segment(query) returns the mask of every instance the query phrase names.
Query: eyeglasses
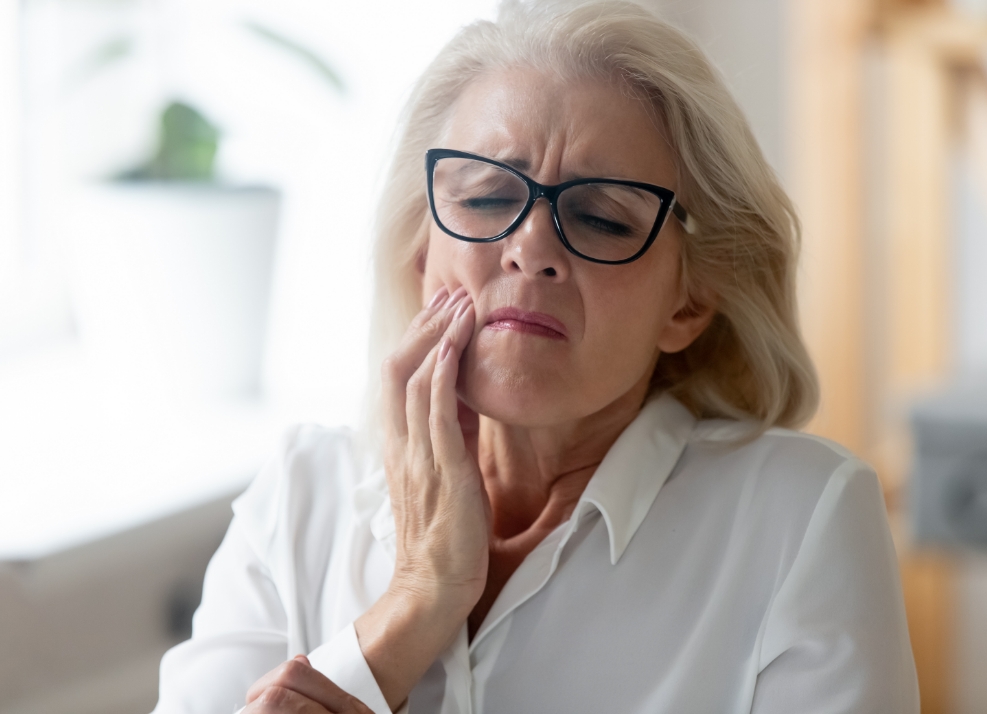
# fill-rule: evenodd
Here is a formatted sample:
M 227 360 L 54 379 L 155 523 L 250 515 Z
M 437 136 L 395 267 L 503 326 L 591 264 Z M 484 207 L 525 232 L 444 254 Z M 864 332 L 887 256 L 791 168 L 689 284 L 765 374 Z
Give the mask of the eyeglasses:
M 477 155 L 449 149 L 431 149 L 426 152 L 427 189 L 432 215 L 439 228 L 454 238 L 471 242 L 493 242 L 508 236 L 522 224 L 537 199 L 548 199 L 558 236 L 568 251 L 589 261 L 606 264 L 625 264 L 640 258 L 654 241 L 670 211 L 689 229 L 688 214 L 676 201 L 674 191 L 655 185 L 632 181 L 597 178 L 576 179 L 552 186 L 540 184 L 508 165 Z

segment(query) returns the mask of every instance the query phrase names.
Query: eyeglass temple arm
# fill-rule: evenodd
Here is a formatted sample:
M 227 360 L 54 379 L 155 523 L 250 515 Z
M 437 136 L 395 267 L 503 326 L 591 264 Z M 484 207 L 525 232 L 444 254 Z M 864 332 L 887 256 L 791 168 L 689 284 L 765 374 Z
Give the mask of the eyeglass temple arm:
M 691 234 L 695 233 L 696 227 L 695 220 L 677 200 L 673 199 L 671 210 L 673 214 L 681 223 L 685 229 L 686 233 Z

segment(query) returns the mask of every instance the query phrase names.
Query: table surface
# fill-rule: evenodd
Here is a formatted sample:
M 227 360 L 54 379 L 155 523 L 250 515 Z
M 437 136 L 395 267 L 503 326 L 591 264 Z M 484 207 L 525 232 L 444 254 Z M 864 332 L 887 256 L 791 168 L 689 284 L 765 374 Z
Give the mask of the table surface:
M 273 454 L 287 420 L 258 400 L 179 402 L 164 395 L 144 393 L 117 385 L 93 367 L 81 347 L 68 345 L 0 365 L 0 560 L 29 560 L 116 533 L 245 488 L 263 462 Z

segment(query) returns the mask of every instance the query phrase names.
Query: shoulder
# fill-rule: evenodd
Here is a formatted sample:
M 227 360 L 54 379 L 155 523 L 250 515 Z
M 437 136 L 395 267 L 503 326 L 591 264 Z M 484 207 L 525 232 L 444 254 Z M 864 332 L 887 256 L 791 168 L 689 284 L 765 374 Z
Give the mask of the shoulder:
M 233 504 L 234 514 L 255 551 L 263 558 L 268 555 L 275 541 L 286 537 L 290 542 L 300 529 L 306 531 L 306 536 L 315 538 L 315 542 L 324 541 L 332 532 L 316 533 L 320 529 L 329 531 L 348 515 L 353 493 L 362 479 L 364 470 L 352 431 L 345 428 L 328 428 L 313 424 L 299 424 L 286 430 L 277 449 L 246 490 Z M 315 512 L 320 518 L 311 518 Z
M 744 425 L 726 420 L 707 420 L 698 422 L 690 437 L 685 456 L 708 468 L 715 468 L 736 478 L 778 485 L 783 482 L 797 485 L 808 491 L 820 492 L 831 479 L 848 477 L 853 474 L 874 475 L 873 469 L 849 450 L 833 441 L 814 435 L 783 428 L 772 428 L 753 439 L 743 440 Z
M 739 526 L 757 548 L 764 547 L 770 542 L 784 543 L 789 554 L 798 549 L 811 521 L 832 505 L 834 496 L 855 501 L 871 513 L 884 507 L 877 477 L 873 469 L 847 449 L 827 439 L 782 428 L 773 428 L 753 439 L 742 441 L 743 425 L 725 420 L 710 420 L 697 423 L 669 485 L 693 496 L 692 502 Z
M 355 434 L 347 427 L 328 428 L 317 424 L 298 424 L 287 429 L 274 456 L 275 464 L 289 488 L 301 488 L 313 493 L 328 489 L 353 488 L 359 480 L 361 473 Z

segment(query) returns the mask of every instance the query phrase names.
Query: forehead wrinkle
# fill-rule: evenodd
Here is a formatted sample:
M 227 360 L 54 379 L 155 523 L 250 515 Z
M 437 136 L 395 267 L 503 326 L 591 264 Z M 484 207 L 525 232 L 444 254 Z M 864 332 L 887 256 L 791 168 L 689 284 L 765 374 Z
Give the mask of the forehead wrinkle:
M 518 161 L 517 167 L 532 167 L 527 155 L 545 148 L 544 138 L 552 135 L 559 123 L 558 117 L 567 94 L 554 81 L 541 84 L 538 95 L 516 90 L 516 83 L 501 81 L 505 72 L 490 72 L 473 79 L 457 97 L 449 114 L 443 134 L 447 141 L 451 134 L 466 134 L 465 139 L 477 142 L 474 152 L 509 163 L 508 159 Z M 463 121 L 463 106 L 466 102 L 471 105 L 469 120 Z M 482 135 L 478 135 L 476 123 L 482 125 Z
M 617 158 L 615 162 L 609 159 L 611 143 L 621 146 L 622 140 L 607 123 L 613 120 L 606 115 L 618 109 L 589 104 L 578 83 L 531 70 L 520 69 L 524 75 L 512 78 L 510 73 L 494 72 L 479 76 L 466 87 L 456 100 L 447 123 L 446 140 L 455 144 L 446 146 L 468 151 L 500 161 L 546 184 L 581 178 L 611 178 L 637 180 L 664 185 L 674 190 L 678 183 L 676 161 L 672 160 L 674 176 L 662 169 L 657 176 L 653 169 L 663 161 L 644 167 L 638 162 Z M 633 105 L 640 118 L 631 122 L 667 149 L 668 144 L 654 108 L 625 78 L 587 78 L 583 80 L 598 83 L 614 92 L 614 104 Z M 642 149 L 647 154 L 652 141 L 644 135 Z M 588 111 L 594 116 L 587 123 L 580 123 Z M 628 125 L 622 125 L 618 131 L 625 131 Z

